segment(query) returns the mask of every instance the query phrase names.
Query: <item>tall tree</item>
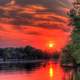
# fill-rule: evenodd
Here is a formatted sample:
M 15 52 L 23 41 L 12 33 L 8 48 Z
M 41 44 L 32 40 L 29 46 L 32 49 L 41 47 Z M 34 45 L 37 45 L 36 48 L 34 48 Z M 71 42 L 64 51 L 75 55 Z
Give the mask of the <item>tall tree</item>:
M 75 0 L 74 4 L 73 2 L 73 7 L 74 8 L 70 9 L 70 11 L 68 15 L 70 19 L 70 25 L 74 26 L 73 27 L 71 38 L 71 40 L 69 44 L 64 48 L 62 54 L 62 58 L 61 63 L 64 64 L 71 63 L 72 61 L 74 68 L 75 66 L 74 71 L 74 78 L 73 76 L 71 80 L 80 80 L 80 73 L 78 69 L 79 66 L 80 68 L 80 0 Z

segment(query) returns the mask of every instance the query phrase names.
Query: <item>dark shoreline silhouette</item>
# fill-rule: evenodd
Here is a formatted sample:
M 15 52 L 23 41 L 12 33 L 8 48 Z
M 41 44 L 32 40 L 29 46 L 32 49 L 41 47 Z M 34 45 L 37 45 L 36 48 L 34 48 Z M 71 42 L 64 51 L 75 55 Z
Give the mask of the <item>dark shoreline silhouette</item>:
M 59 53 L 55 52 L 53 56 L 53 53 L 51 56 L 49 53 L 41 51 L 40 49 L 37 49 L 30 46 L 24 46 L 26 47 L 14 48 L 10 47 L 12 48 L 0 48 L 0 70 L 13 70 L 18 69 L 22 70 L 20 69 L 30 70 L 28 71 L 35 69 L 37 67 L 38 67 L 42 66 L 43 62 L 45 64 L 46 63 L 50 60 L 55 60 L 53 61 L 57 62 L 59 58 Z

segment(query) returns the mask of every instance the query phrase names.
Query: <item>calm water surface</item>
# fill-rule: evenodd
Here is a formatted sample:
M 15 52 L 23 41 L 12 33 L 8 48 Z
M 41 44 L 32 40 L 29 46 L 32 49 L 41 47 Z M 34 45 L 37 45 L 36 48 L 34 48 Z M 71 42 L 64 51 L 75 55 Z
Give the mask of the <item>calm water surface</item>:
M 0 74 L 0 80 L 70 80 L 70 78 L 72 74 L 72 70 L 67 71 L 69 70 L 64 70 L 63 67 L 62 69 L 58 63 L 56 64 L 50 61 L 49 63 L 46 63 L 46 65 L 44 64 L 40 67 L 36 68 L 36 69 L 29 72 L 30 71 L 24 71 L 26 70 L 20 71 L 11 71 L 13 72 L 9 71 L 1 71 Z

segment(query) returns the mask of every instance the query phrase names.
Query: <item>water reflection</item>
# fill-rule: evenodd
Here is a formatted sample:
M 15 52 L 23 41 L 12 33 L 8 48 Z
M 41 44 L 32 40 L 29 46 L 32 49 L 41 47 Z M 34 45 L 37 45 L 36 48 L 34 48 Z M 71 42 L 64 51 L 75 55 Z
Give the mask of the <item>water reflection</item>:
M 15 77 L 15 80 L 78 80 L 80 79 L 76 79 L 79 77 L 76 78 L 75 76 L 79 75 L 79 71 L 77 75 L 77 73 L 75 73 L 74 69 L 73 69 L 69 67 L 61 67 L 59 63 L 56 63 L 52 61 L 44 61 L 40 62 L 32 63 L 25 64 L 21 64 L 11 65 L 13 64 L 9 65 L 11 64 L 1 65 L 0 68 L 3 72 L 0 72 L 0 79 L 3 80 L 14 80 Z M 74 76 L 73 74 L 74 72 Z M 16 77 L 17 76 L 19 77 Z
M 53 72 L 53 68 L 51 63 L 50 65 L 49 72 L 50 78 L 52 78 L 54 74 Z
M 41 62 L 30 63 L 26 63 L 25 65 L 25 63 L 17 64 L 10 64 L 12 63 L 8 64 L 0 64 L 0 71 L 14 71 L 17 70 L 15 71 L 19 70 L 17 71 L 22 70 L 29 72 L 31 72 L 42 67 L 44 67 L 48 64 L 46 63 L 41 61 Z

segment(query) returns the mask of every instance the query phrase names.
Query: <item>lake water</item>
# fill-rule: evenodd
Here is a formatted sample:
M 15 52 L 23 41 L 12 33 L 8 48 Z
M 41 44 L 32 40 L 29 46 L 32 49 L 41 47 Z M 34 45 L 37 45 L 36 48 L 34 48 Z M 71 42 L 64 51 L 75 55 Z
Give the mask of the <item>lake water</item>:
M 19 70 L 7 71 L 5 70 L 0 72 L 0 80 L 70 80 L 70 78 L 72 74 L 72 70 L 69 70 L 65 69 L 64 71 L 63 67 L 62 69 L 58 63 L 54 64 L 56 63 L 50 61 L 50 62 L 40 64 L 42 65 L 37 67 L 36 65 L 36 68 L 31 69 L 27 71 L 28 70 Z

